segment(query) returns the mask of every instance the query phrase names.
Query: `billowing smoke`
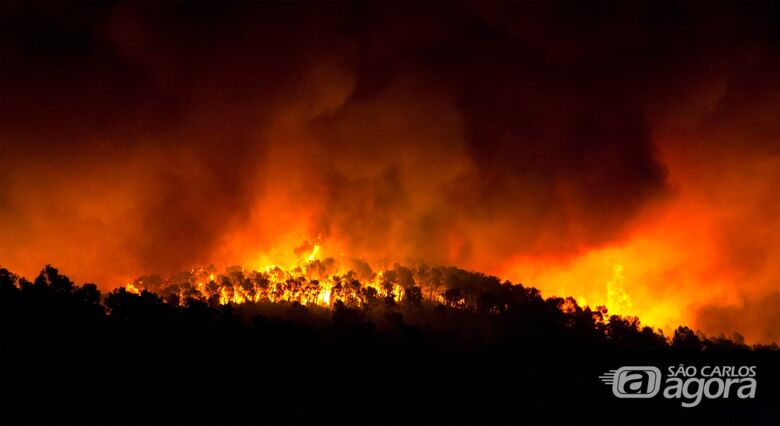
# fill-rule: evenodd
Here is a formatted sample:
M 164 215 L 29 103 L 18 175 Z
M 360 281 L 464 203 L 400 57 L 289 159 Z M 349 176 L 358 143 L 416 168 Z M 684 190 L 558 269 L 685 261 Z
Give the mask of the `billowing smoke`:
M 610 291 L 622 295 L 611 307 L 621 313 L 636 313 L 660 326 L 685 320 L 709 333 L 739 332 L 752 339 L 780 339 L 777 315 L 741 315 L 740 308 L 765 305 L 780 289 L 779 124 L 777 4 L 507 5 L 471 4 L 305 4 L 217 5 L 95 4 L 83 7 L 26 3 L 3 5 L 1 87 L 0 264 L 33 277 L 44 263 L 52 263 L 79 281 L 93 280 L 108 288 L 146 273 L 171 273 L 203 264 L 257 266 L 285 262 L 318 243 L 324 257 L 361 259 L 371 265 L 419 262 L 459 265 L 535 285 L 550 294 L 572 295 L 593 304 L 609 303 Z M 614 265 L 621 264 L 624 276 L 613 278 Z

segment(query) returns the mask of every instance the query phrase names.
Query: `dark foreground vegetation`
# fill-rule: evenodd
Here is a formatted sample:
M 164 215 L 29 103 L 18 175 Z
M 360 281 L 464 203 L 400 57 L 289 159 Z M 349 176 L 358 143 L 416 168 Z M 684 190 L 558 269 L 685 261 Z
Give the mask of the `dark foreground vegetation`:
M 0 422 L 4 425 L 29 424 L 141 424 L 527 424 L 777 424 L 780 420 L 780 353 L 775 345 L 750 347 L 724 338 L 705 338 L 682 326 L 670 338 L 640 325 L 637 319 L 608 316 L 604 309 L 580 308 L 572 299 L 542 298 L 536 289 L 521 286 L 497 285 L 481 291 L 469 308 L 431 303 L 377 301 L 357 307 L 336 303 L 333 309 L 289 303 L 255 303 L 233 306 L 188 299 L 172 304 L 152 293 L 131 294 L 121 288 L 103 296 L 93 284 L 78 286 L 49 266 L 32 283 L 0 268 L 1 337 Z M 621 366 L 648 365 L 662 368 L 679 365 L 756 366 L 757 391 L 755 399 L 704 399 L 697 407 L 681 408 L 679 399 L 618 399 L 597 376 Z

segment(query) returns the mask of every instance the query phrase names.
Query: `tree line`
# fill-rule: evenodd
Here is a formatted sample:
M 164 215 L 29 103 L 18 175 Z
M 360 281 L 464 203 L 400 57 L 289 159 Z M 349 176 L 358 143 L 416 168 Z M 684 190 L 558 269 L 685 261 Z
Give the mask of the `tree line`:
M 777 398 L 780 393 L 780 359 L 776 345 L 749 345 L 720 336 L 708 338 L 682 325 L 670 336 L 641 324 L 638 318 L 612 315 L 604 308 L 580 307 L 573 298 L 543 298 L 537 289 L 458 269 L 439 269 L 447 275 L 439 301 L 424 297 L 422 288 L 401 299 L 379 297 L 349 301 L 337 300 L 329 306 L 304 305 L 296 301 L 221 304 L 218 300 L 199 297 L 172 298 L 144 290 L 136 294 L 121 287 L 102 295 L 95 284 L 77 285 L 50 265 L 31 281 L 0 268 L 1 352 L 1 419 L 3 424 L 517 424 L 623 424 L 639 410 L 648 410 L 632 423 L 663 424 L 668 415 L 682 422 L 709 424 L 767 422 L 778 417 Z M 686 410 L 665 401 L 617 400 L 597 376 L 622 365 L 674 365 L 680 363 L 757 365 L 759 388 L 755 401 L 722 400 L 701 404 L 702 409 Z

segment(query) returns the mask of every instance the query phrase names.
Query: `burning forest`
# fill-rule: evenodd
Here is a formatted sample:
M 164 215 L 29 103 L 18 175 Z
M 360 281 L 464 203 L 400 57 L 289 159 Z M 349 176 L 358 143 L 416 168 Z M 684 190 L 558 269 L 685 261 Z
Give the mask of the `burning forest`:
M 667 401 L 647 401 L 643 424 L 662 424 L 672 417 L 687 424 L 717 424 L 746 404 L 752 409 L 740 415 L 740 422 L 759 424 L 778 415 L 780 353 L 776 345 L 749 345 L 720 336 L 707 337 L 681 325 L 670 335 L 643 325 L 638 318 L 610 314 L 606 308 L 580 307 L 573 298 L 542 297 L 538 289 L 451 267 L 398 267 L 359 278 L 354 272 L 327 275 L 320 261 L 288 271 L 277 268 L 247 274 L 237 269 L 221 275 L 202 268 L 168 280 L 146 277 L 102 295 L 94 284 L 78 285 L 49 265 L 32 282 L 0 268 L 0 308 L 2 313 L 4 422 L 11 424 L 147 424 L 196 423 L 202 424 L 289 423 L 397 424 L 510 423 L 517 419 L 546 424 L 568 424 L 585 419 L 598 419 L 599 424 L 621 424 L 635 413 L 636 405 L 613 405 L 614 420 L 600 418 L 601 404 L 609 404 L 609 395 L 595 377 L 616 363 L 671 365 L 669 371 L 730 371 L 718 392 L 703 379 L 666 396 Z M 569 412 L 553 413 L 558 400 L 566 401 Z M 323 281 L 305 277 L 325 273 Z M 731 399 L 724 389 L 733 386 Z
M 2 286 L 2 424 L 477 424 L 666 423 L 669 415 L 683 423 L 777 424 L 778 350 L 780 335 L 780 11 L 777 2 L 652 3 L 488 2 L 4 2 L 0 2 L 0 279 Z
M 222 305 L 264 302 L 278 303 L 283 302 L 332 307 L 336 302 L 355 307 L 371 305 L 379 301 L 392 305 L 403 302 L 419 304 L 424 301 L 450 305 L 474 306 L 476 292 L 481 290 L 490 291 L 500 284 L 499 278 L 470 272 L 453 267 L 430 267 L 426 265 L 410 268 L 396 264 L 390 269 L 374 272 L 367 263 L 358 260 L 352 261 L 354 269 L 346 270 L 332 258 L 317 261 L 311 253 L 304 264 L 288 268 L 272 265 L 261 270 L 245 271 L 239 266 L 228 268 L 225 273 L 216 273 L 215 267 L 198 268 L 168 277 L 148 276 L 139 278 L 123 287 L 130 293 L 139 294 L 144 290 L 156 293 L 172 304 L 179 304 L 188 298 Z

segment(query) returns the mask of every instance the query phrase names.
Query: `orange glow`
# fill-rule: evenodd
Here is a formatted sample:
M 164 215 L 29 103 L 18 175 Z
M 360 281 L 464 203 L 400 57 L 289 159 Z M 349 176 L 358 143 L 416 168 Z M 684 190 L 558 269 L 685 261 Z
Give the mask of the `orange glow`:
M 201 267 L 190 271 L 186 282 L 172 281 L 170 278 L 148 290 L 164 295 L 175 294 L 183 304 L 188 297 L 209 301 L 214 298 L 219 304 L 238 304 L 267 301 L 276 303 L 281 302 L 295 302 L 305 305 L 317 305 L 330 308 L 336 300 L 351 305 L 369 303 L 371 298 L 389 298 L 397 302 L 403 301 L 405 290 L 399 283 L 385 279 L 385 271 L 360 276 L 361 280 L 358 285 L 356 273 L 330 259 L 322 261 L 313 258 L 317 249 L 300 259 L 300 263 L 284 268 L 272 264 L 256 270 L 241 270 L 240 276 L 247 278 L 243 282 L 232 271 L 220 276 Z M 140 294 L 141 279 L 124 286 L 129 293 Z M 429 288 L 431 283 L 421 276 L 415 276 L 418 284 Z M 440 295 L 431 293 L 435 300 L 442 301 Z
M 196 272 L 192 288 L 225 304 L 256 300 L 258 294 L 221 282 L 229 270 L 257 271 L 271 283 L 263 298 L 330 305 L 345 297 L 332 277 L 391 269 L 393 265 L 451 265 L 539 288 L 544 296 L 572 296 L 586 306 L 604 305 L 613 313 L 639 316 L 643 323 L 668 330 L 682 323 L 710 334 L 741 332 L 750 342 L 780 340 L 780 320 L 770 303 L 780 296 L 780 175 L 776 23 L 759 16 L 680 13 L 679 31 L 660 38 L 643 13 L 618 13 L 607 27 L 599 18 L 582 27 L 570 24 L 564 12 L 484 10 L 462 6 L 434 26 L 421 17 L 385 19 L 382 13 L 357 17 L 315 13 L 303 20 L 292 13 L 280 23 L 272 12 L 237 22 L 220 21 L 202 46 L 177 32 L 197 25 L 168 26 L 157 14 L 122 10 L 72 22 L 73 47 L 39 45 L 36 25 L 18 25 L 19 37 L 10 37 L 2 80 L 0 187 L 0 266 L 31 278 L 50 263 L 78 282 L 95 282 L 104 292 L 126 283 L 131 293 L 147 286 L 133 279 Z M 382 273 L 363 279 L 380 293 L 401 297 L 402 289 L 382 288 Z M 306 285 L 277 287 L 304 276 Z M 626 52 L 658 52 L 656 57 Z
M 497 274 L 539 287 L 546 295 L 573 296 L 582 304 L 593 306 L 605 305 L 611 313 L 639 316 L 643 323 L 663 329 L 667 334 L 680 324 L 690 324 L 696 327 L 702 327 L 696 312 L 699 308 L 707 306 L 742 306 L 745 297 L 754 298 L 778 285 L 776 264 L 766 263 L 753 270 L 745 270 L 741 263 L 735 263 L 724 243 L 721 228 L 725 220 L 729 220 L 729 210 L 714 207 L 711 200 L 702 200 L 692 196 L 676 198 L 648 209 L 636 222 L 633 228 L 623 240 L 609 246 L 587 250 L 581 255 L 570 257 L 518 256 Z M 743 328 L 740 333 L 754 341 L 767 338 Z M 767 227 L 776 227 L 776 218 L 762 224 Z M 764 255 L 777 257 L 777 251 L 767 251 Z M 746 236 L 756 231 L 746 227 L 744 231 Z M 710 332 L 731 332 L 704 328 Z M 734 208 L 746 208 L 743 204 Z

